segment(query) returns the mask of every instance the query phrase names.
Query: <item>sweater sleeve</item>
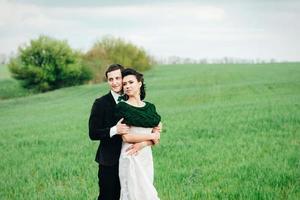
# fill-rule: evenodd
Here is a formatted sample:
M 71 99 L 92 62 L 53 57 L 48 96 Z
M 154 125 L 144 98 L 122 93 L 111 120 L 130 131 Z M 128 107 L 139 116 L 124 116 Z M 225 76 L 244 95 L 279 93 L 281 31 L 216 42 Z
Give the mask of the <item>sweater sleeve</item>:
M 157 126 L 161 120 L 161 116 L 157 113 L 156 108 L 154 104 L 150 103 L 151 110 L 153 113 L 154 118 L 156 122 L 154 123 L 157 123 Z

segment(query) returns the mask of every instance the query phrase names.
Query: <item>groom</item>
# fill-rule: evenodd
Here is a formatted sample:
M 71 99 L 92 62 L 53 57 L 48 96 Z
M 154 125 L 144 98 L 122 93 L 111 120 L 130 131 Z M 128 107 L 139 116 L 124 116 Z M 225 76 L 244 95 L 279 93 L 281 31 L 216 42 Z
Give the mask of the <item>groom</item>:
M 91 140 L 100 140 L 101 142 L 98 148 L 95 161 L 99 163 L 98 177 L 99 181 L 100 193 L 97 200 L 119 200 L 120 195 L 119 168 L 119 160 L 122 143 L 122 135 L 129 133 L 129 127 L 125 124 L 121 123 L 122 119 L 117 119 L 114 114 L 114 110 L 122 91 L 122 76 L 121 71 L 125 68 L 119 64 L 111 64 L 108 68 L 105 73 L 108 85 L 111 88 L 109 93 L 95 100 L 93 104 L 89 120 L 89 136 Z M 128 154 L 136 154 L 145 144 L 135 143 L 128 150 Z M 153 145 L 152 141 L 147 141 L 145 145 Z M 160 130 L 159 126 L 157 130 Z M 156 144 L 158 141 L 154 141 Z
M 119 96 L 120 96 L 122 89 L 122 78 L 121 71 L 125 68 L 119 64 L 111 64 L 105 73 L 108 84 L 110 88 L 110 92 L 94 101 L 89 120 L 89 136 L 91 140 L 100 140 L 101 142 L 98 148 L 95 160 L 99 163 L 99 168 L 98 175 L 100 191 L 98 198 L 98 200 L 115 200 L 119 199 L 120 193 L 120 185 L 118 173 L 119 163 L 119 159 L 122 142 L 121 134 L 128 134 L 129 128 L 126 124 L 117 123 L 119 119 L 114 116 L 114 110 Z

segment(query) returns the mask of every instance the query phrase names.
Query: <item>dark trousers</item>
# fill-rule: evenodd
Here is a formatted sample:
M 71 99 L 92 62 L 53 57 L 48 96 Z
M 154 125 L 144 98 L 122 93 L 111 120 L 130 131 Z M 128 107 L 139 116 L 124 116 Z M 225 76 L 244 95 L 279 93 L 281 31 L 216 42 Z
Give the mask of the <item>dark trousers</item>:
M 99 165 L 98 177 L 99 183 L 100 193 L 98 197 L 98 200 L 119 200 L 120 196 L 120 190 L 119 171 L 119 164 L 115 164 L 117 165 L 109 166 Z

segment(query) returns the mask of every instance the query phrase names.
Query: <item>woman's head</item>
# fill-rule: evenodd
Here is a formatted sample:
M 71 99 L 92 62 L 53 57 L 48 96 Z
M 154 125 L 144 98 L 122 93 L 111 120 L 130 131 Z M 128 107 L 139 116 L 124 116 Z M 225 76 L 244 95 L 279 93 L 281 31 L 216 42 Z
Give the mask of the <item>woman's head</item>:
M 145 86 L 144 81 L 143 74 L 142 74 L 131 68 L 127 68 L 122 71 L 123 84 L 123 88 L 124 94 L 128 96 L 128 97 L 133 96 L 139 95 L 141 100 L 143 100 L 144 99 L 146 95 L 145 90 Z

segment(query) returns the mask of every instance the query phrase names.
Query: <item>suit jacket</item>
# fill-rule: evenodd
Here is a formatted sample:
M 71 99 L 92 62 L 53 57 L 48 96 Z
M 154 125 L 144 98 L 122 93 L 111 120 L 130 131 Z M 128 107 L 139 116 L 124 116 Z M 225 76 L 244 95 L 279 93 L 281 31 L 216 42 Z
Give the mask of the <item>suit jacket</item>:
M 110 91 L 109 93 L 95 100 L 93 104 L 89 120 L 89 136 L 91 140 L 101 140 L 97 151 L 95 160 L 100 164 L 108 166 L 118 164 L 122 143 L 122 139 L 120 135 L 115 135 L 112 137 L 110 137 L 110 128 L 117 124 L 119 119 L 115 116 L 115 109 L 116 103 Z

